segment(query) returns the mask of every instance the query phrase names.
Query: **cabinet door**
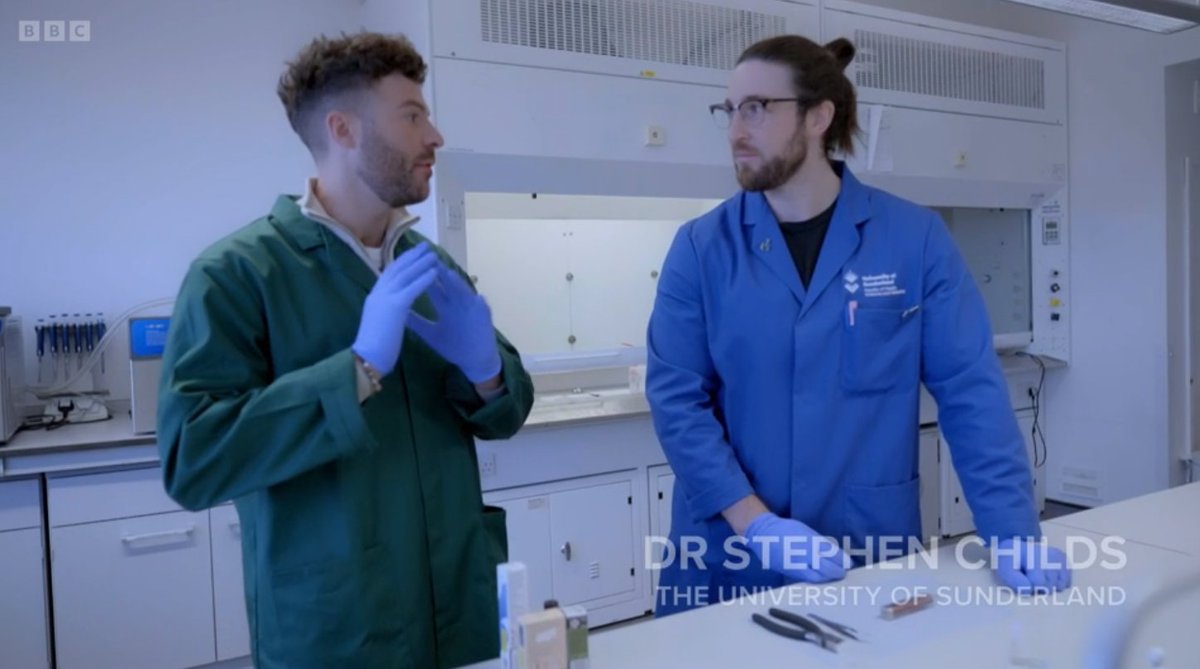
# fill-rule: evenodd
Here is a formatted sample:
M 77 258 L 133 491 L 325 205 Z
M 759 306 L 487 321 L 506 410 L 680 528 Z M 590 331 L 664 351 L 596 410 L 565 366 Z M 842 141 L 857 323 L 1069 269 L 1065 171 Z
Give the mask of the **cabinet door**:
M 939 464 L 941 489 L 940 494 L 941 532 L 943 536 L 956 536 L 975 531 L 973 517 L 968 507 L 960 480 L 953 468 L 947 442 L 940 438 L 939 448 L 941 460 Z M 1033 437 L 1033 415 L 1031 411 L 1021 411 L 1016 413 L 1017 422 L 1025 443 L 1033 476 L 1036 507 L 1039 513 L 1044 509 L 1045 497 L 1044 468 L 1034 467 L 1036 461 Z
M 951 537 L 969 533 L 974 530 L 973 518 L 962 488 L 961 482 L 954 469 L 947 440 L 939 437 L 940 464 L 941 530 L 942 536 Z
M 920 505 L 922 526 L 922 539 L 928 542 L 931 538 L 939 536 L 940 495 L 941 487 L 939 468 L 939 444 L 938 433 L 936 428 L 920 431 L 919 440 Z
M 634 568 L 634 527 L 632 509 L 632 484 L 629 480 L 554 493 L 551 497 L 551 537 L 554 550 L 553 582 L 555 595 L 561 605 L 577 604 L 632 591 L 635 583 Z
M 244 585 L 240 524 L 235 506 L 223 505 L 210 510 L 212 545 L 213 596 L 215 611 L 215 626 L 217 659 L 221 661 L 250 655 L 250 646 Z
M 675 476 L 667 467 L 660 470 L 651 470 L 651 535 L 657 539 L 641 549 L 648 553 L 647 558 L 654 561 L 646 567 L 662 563 L 671 527 L 673 495 Z M 651 569 L 652 592 L 656 598 L 660 569 Z
M 531 611 L 541 610 L 544 601 L 553 597 L 550 525 L 550 502 L 547 494 L 500 501 L 485 495 L 486 503 L 505 508 L 510 562 L 523 562 L 527 568 L 529 606 Z
M 0 588 L 0 653 L 0 665 L 14 668 L 49 669 L 42 530 L 37 528 L 0 532 Z
M 58 667 L 62 669 L 127 669 L 131 667 L 182 668 L 215 662 L 215 646 L 211 556 L 207 513 L 179 512 L 53 528 L 51 534 L 55 640 Z

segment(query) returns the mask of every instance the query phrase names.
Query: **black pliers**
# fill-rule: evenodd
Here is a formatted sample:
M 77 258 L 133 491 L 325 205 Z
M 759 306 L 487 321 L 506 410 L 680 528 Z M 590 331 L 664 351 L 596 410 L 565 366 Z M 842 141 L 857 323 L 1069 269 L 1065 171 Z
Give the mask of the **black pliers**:
M 832 633 L 825 632 L 815 623 L 800 615 L 772 607 L 768 612 L 771 618 L 758 613 L 752 614 L 752 619 L 755 623 L 772 632 L 790 638 L 813 643 L 831 652 L 836 652 L 836 644 L 843 640 Z M 788 626 L 771 619 L 776 618 L 795 626 Z

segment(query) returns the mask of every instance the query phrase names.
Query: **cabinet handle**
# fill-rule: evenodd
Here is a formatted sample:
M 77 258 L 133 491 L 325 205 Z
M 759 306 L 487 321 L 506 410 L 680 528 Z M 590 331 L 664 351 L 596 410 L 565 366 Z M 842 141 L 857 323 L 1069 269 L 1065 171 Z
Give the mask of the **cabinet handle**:
M 190 542 L 195 531 L 195 525 L 186 528 L 134 535 L 126 535 L 121 538 L 122 543 L 131 548 L 142 548 L 167 545 L 178 543 Z
M 569 542 L 565 542 L 560 551 L 565 557 L 567 561 L 571 561 L 571 546 Z

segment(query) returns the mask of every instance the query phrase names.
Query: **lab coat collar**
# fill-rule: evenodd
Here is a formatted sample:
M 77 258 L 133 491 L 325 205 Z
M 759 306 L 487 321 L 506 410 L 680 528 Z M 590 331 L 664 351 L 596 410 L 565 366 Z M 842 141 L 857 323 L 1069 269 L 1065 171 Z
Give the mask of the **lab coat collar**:
M 861 239 L 858 227 L 870 219 L 870 193 L 845 165 L 843 161 L 831 161 L 834 169 L 841 179 L 841 186 L 835 210 L 807 290 L 803 287 L 774 212 L 761 191 L 749 191 L 744 193 L 737 213 L 746 229 L 746 241 L 754 252 L 790 290 L 801 305 L 801 317 L 809 310 L 823 291 L 840 275 L 842 266 L 851 258 L 857 249 Z
M 352 231 L 329 215 L 316 195 L 317 178 L 311 177 L 306 180 L 304 193 L 296 203 L 302 215 L 323 225 L 335 234 L 348 246 L 378 275 L 383 268 L 374 265 L 363 244 Z M 382 255 L 384 266 L 394 258 L 396 246 L 401 236 L 419 221 L 419 217 L 411 214 L 403 207 L 394 208 L 382 245 L 385 251 Z
M 870 219 L 870 192 L 856 177 L 843 161 L 831 160 L 831 165 L 841 182 L 837 205 L 831 225 L 840 219 L 853 225 L 860 225 Z M 741 216 L 742 225 L 753 226 L 769 222 L 778 223 L 762 191 L 743 191 L 743 210 L 738 212 Z
M 300 196 L 284 194 L 278 196 L 270 214 L 271 221 L 280 234 L 289 239 L 301 251 L 312 252 L 331 270 L 343 275 L 369 292 L 377 280 L 380 270 L 372 266 L 361 245 L 352 235 L 349 240 L 331 226 L 307 216 L 303 213 L 299 204 Z M 389 229 L 387 240 L 389 252 L 383 254 L 385 263 L 394 257 L 395 251 L 406 227 L 402 229 L 394 227 Z

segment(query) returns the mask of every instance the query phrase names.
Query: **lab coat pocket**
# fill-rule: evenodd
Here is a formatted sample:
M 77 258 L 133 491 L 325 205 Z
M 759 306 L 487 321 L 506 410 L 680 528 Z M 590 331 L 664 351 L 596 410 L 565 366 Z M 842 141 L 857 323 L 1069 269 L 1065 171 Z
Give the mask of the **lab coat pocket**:
M 874 486 L 858 485 L 845 485 L 845 527 L 851 544 L 855 549 L 867 551 L 863 555 L 868 563 L 909 552 L 910 538 L 919 540 L 921 532 L 919 477 L 900 483 Z
M 399 667 L 410 667 L 412 660 L 405 633 L 404 589 L 400 582 L 395 555 L 385 545 L 374 545 L 351 557 L 334 559 L 273 571 L 272 581 L 277 637 L 260 634 L 260 643 L 277 645 L 278 657 L 285 659 L 289 667 L 344 666 L 348 663 L 364 664 L 386 656 Z
M 917 309 L 879 308 L 858 308 L 858 303 L 850 302 L 844 321 L 841 357 L 842 383 L 844 390 L 851 394 L 865 394 L 886 393 L 917 383 L 919 379 L 920 330 Z
M 497 565 L 508 561 L 508 550 L 506 523 L 506 510 L 501 507 L 485 505 L 483 509 L 483 522 L 488 546 L 489 556 Z

